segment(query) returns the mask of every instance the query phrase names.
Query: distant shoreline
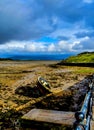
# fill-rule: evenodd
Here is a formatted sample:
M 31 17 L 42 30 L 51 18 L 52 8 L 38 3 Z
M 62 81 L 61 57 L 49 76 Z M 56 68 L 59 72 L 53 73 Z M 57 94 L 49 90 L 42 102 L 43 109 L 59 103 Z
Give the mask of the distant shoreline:
M 25 55 L 12 55 L 4 57 L 0 57 L 0 60 L 15 60 L 19 61 L 17 60 L 26 61 L 37 61 L 35 60 L 40 61 L 51 61 L 49 60 L 54 61 L 59 61 L 67 58 L 71 55 L 69 54 L 56 54 L 58 53 L 54 54 L 42 54 L 38 53 L 40 54 Z
M 22 61 L 26 62 L 24 61 L 29 62 L 29 61 L 32 62 L 49 62 L 47 61 L 52 62 L 59 62 L 63 60 L 19 60 L 7 59 L 0 59 L 0 61 L 17 61 L 18 62 Z
M 53 61 L 49 60 L 48 61 L 46 60 L 31 60 L 33 61 L 27 60 L 0 60 L 0 63 L 8 65 L 6 64 L 10 65 L 8 64 L 22 64 L 20 63 L 25 64 L 29 64 L 29 63 L 33 65 L 51 65 L 56 64 L 56 65 L 61 62 L 58 60 L 53 60 L 55 61 L 51 60 Z

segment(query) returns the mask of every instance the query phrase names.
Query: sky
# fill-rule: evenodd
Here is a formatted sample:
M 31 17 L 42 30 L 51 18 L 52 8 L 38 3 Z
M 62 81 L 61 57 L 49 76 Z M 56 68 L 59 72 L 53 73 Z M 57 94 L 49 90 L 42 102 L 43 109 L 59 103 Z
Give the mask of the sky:
M 86 51 L 94 51 L 94 0 L 13 0 L 0 0 L 0 56 L 7 55 L 22 54 L 43 53 L 47 54 L 51 53 L 74 54 L 80 53 Z

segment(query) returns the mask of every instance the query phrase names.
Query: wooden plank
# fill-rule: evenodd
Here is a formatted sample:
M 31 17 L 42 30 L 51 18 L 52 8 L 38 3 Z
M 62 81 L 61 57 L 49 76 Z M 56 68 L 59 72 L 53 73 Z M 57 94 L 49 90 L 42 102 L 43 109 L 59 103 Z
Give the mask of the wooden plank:
M 33 109 L 30 111 L 22 117 L 22 119 L 34 121 L 45 122 L 58 124 L 65 125 L 73 125 L 75 121 L 74 112 L 67 112 L 61 111 L 51 110 L 37 109 Z

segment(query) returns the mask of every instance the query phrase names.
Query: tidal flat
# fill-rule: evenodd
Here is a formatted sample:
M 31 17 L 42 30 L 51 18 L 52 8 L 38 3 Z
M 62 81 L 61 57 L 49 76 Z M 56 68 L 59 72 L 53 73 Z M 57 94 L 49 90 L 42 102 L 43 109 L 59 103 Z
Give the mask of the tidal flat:
M 33 108 L 52 109 L 59 110 L 64 111 L 62 110 L 69 111 L 76 111 L 78 107 L 76 106 L 80 101 L 78 102 L 75 100 L 77 92 L 79 93 L 78 88 L 73 89 L 75 85 L 76 84 L 82 81 L 94 73 L 94 68 L 92 67 L 81 67 L 73 66 L 75 67 L 69 66 L 65 66 L 56 64 L 60 61 L 0 61 L 0 129 L 7 130 L 12 130 L 15 125 L 15 130 L 17 126 L 17 120 L 21 118 L 24 114 Z M 43 96 L 44 95 L 36 95 L 37 90 L 34 89 L 36 86 L 39 75 L 45 79 L 50 83 L 51 91 L 55 95 L 52 95 L 50 99 L 48 98 L 36 102 L 36 99 L 37 99 Z M 32 130 L 35 128 L 19 128 L 19 130 Z M 32 101 L 35 101 L 35 103 L 32 104 Z M 71 103 L 69 108 L 69 102 Z M 81 105 L 80 103 L 79 107 L 79 109 Z M 57 92 L 58 93 L 60 94 L 58 96 Z M 48 129 L 52 129 L 54 128 L 50 128 Z M 87 84 L 87 82 L 84 83 Z

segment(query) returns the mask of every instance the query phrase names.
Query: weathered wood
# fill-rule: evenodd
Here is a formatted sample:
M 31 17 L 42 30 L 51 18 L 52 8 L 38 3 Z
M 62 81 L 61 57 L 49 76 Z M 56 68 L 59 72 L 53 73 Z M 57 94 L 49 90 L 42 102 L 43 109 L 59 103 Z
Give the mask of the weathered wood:
M 33 109 L 30 111 L 22 117 L 22 119 L 34 121 L 45 122 L 58 124 L 65 125 L 72 125 L 72 127 L 75 121 L 74 112 L 67 112 L 61 111 L 51 110 L 37 109 Z

